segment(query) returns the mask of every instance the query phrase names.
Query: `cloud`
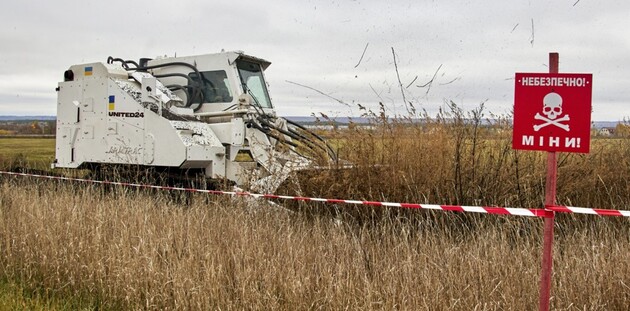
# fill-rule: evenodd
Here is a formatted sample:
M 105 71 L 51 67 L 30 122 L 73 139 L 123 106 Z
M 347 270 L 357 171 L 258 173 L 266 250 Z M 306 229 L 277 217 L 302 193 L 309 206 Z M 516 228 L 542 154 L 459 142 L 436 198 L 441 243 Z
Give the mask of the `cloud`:
M 390 49 L 395 48 L 400 79 L 405 86 L 416 79 L 406 90 L 410 98 L 429 111 L 438 109 L 446 98 L 467 107 L 473 107 L 484 100 L 493 112 L 510 111 L 513 100 L 513 77 L 515 72 L 545 72 L 548 52 L 560 52 L 560 70 L 568 72 L 590 72 L 594 74 L 593 119 L 617 120 L 630 113 L 626 105 L 629 97 L 626 52 L 630 47 L 627 13 L 630 9 L 628 1 L 609 1 L 605 4 L 590 1 L 538 1 L 516 2 L 483 0 L 466 2 L 458 1 L 275 1 L 271 2 L 251 1 L 222 2 L 210 1 L 88 1 L 66 0 L 43 2 L 27 0 L 7 3 L 0 16 L 0 114 L 14 114 L 25 109 L 16 105 L 35 107 L 46 114 L 55 114 L 56 95 L 54 90 L 64 71 L 73 64 L 103 61 L 110 55 L 127 59 L 165 55 L 189 55 L 211 53 L 221 50 L 241 50 L 274 62 L 266 74 L 279 114 L 309 114 L 320 111 L 340 114 L 357 112 L 307 88 L 286 82 L 291 81 L 310 86 L 344 101 L 375 108 L 380 100 L 391 106 L 390 110 L 400 112 L 403 102 Z M 429 92 L 418 87 L 431 79 L 440 65 L 440 70 Z M 367 43 L 368 47 L 360 64 L 356 67 Z M 17 95 L 21 98 L 19 103 L 10 99 Z

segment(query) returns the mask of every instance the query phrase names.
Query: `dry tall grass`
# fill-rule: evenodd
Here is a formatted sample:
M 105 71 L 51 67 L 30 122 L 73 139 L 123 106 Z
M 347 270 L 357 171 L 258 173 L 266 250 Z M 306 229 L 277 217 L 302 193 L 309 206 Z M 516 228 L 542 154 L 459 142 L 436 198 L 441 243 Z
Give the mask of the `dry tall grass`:
M 315 204 L 285 204 L 295 207 L 292 212 L 261 201 L 253 202 L 195 194 L 182 199 L 179 195 L 154 191 L 64 183 L 0 176 L 0 278 L 17 283 L 43 296 L 80 297 L 97 309 L 299 310 L 303 309 L 462 310 L 531 310 L 537 307 L 542 225 L 542 219 Z M 508 121 L 502 119 L 490 126 L 482 126 L 483 107 L 466 114 L 453 105 L 450 111 L 418 123 L 405 119 L 391 120 L 375 115 L 373 128 L 357 128 L 333 133 L 341 157 L 356 164 L 355 168 L 303 174 L 299 183 L 287 182 L 281 191 L 312 196 L 405 202 L 542 207 L 544 183 L 544 154 L 511 150 Z M 552 299 L 553 310 L 626 310 L 630 304 L 630 224 L 628 219 L 563 214 L 557 218 Z M 560 155 L 558 197 L 560 203 L 596 207 L 627 208 L 630 199 L 629 140 L 594 141 L 591 155 Z
M 490 216 L 492 223 L 476 218 L 477 229 L 457 233 L 433 220 L 413 215 L 382 217 L 380 222 L 360 225 L 349 219 L 333 219 L 315 214 L 310 217 L 263 204 L 253 207 L 246 203 L 195 196 L 190 207 L 178 206 L 168 195 L 117 188 L 107 190 L 76 185 L 3 178 L 0 188 L 0 271 L 3 278 L 19 282 L 46 295 L 84 296 L 100 309 L 282 309 L 286 310 L 309 309 L 500 310 L 532 310 L 537 304 L 541 220 Z M 552 307 L 557 310 L 624 310 L 630 303 L 630 243 L 627 226 L 621 230 L 616 222 L 601 218 L 592 221 L 582 230 L 574 230 L 557 241 Z M 458 221 L 457 214 L 442 214 L 442 222 Z M 580 217 L 571 217 L 572 221 L 586 221 Z
M 341 169 L 304 175 L 299 189 L 289 187 L 288 192 L 294 193 L 299 190 L 323 197 L 350 197 L 358 199 L 449 204 L 503 206 L 538 208 L 543 206 L 546 157 L 544 152 L 511 150 L 511 121 L 505 117 L 494 116 L 485 111 L 483 105 L 467 113 L 451 102 L 449 110 L 432 117 L 425 116 L 420 122 L 406 118 L 391 119 L 385 115 L 384 110 L 379 113 L 369 113 L 372 118 L 372 127 L 367 129 L 358 125 L 329 135 L 338 143 L 340 157 L 356 165 L 354 169 Z M 559 154 L 558 169 L 558 203 L 565 205 L 623 209 L 630 205 L 630 139 L 594 139 L 591 144 L 591 151 L 588 155 L 564 153 Z

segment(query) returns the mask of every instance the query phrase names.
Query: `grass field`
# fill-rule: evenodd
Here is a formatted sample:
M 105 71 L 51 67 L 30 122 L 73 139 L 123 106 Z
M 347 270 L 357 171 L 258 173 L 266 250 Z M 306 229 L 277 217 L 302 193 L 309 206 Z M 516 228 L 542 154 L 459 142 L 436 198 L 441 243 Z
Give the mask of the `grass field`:
M 47 292 L 43 289 L 34 289 L 25 288 L 22 284 L 15 282 L 0 281 L 0 311 L 28 310 L 36 311 L 55 310 L 93 310 L 97 304 L 93 301 L 82 301 L 80 297 L 74 297 L 67 295 L 58 295 Z
M 31 168 L 42 169 L 49 169 L 50 165 L 53 161 L 55 156 L 55 139 L 45 138 L 4 138 L 0 137 L 0 162 L 8 163 L 6 162 L 23 161 L 25 165 L 27 163 Z
M 386 210 L 379 221 L 358 223 L 352 215 L 342 213 L 335 218 L 304 212 L 289 212 L 266 204 L 194 195 L 192 205 L 180 206 L 169 194 L 114 188 L 107 189 L 3 177 L 0 186 L 0 248 L 2 277 L 23 286 L 19 293 L 34 293 L 59 303 L 59 296 L 87 302 L 91 309 L 170 309 L 261 309 L 294 310 L 313 309 L 410 310 L 530 310 L 537 304 L 541 220 L 497 216 L 467 217 L 461 214 L 426 212 L 402 214 Z M 623 310 L 630 302 L 630 238 L 627 222 L 562 215 L 560 219 L 554 257 L 555 263 L 552 306 L 554 310 Z M 574 223 L 586 223 L 580 229 Z
M 0 295 L 28 309 L 93 309 L 302 310 L 306 309 L 415 310 L 532 310 L 537 306 L 542 226 L 542 219 L 304 203 L 294 204 L 283 202 L 290 210 L 263 202 L 193 194 L 181 194 L 0 176 L 0 280 Z M 480 127 L 473 122 L 451 119 L 433 119 L 423 125 L 384 121 L 371 128 L 357 128 L 329 133 L 342 157 L 357 165 L 352 169 L 305 172 L 283 186 L 279 192 L 306 196 L 381 201 L 477 205 L 541 208 L 544 197 L 544 153 L 511 151 L 509 127 Z M 551 309 L 556 310 L 626 310 L 630 303 L 630 219 L 561 214 L 557 217 Z M 589 155 L 561 154 L 559 158 L 558 202 L 577 206 L 626 209 L 630 200 L 630 143 L 627 139 L 596 140 Z M 31 148 L 25 159 L 41 159 L 52 155 L 52 139 L 49 148 L 30 140 L 0 151 L 0 157 L 7 157 L 22 143 Z

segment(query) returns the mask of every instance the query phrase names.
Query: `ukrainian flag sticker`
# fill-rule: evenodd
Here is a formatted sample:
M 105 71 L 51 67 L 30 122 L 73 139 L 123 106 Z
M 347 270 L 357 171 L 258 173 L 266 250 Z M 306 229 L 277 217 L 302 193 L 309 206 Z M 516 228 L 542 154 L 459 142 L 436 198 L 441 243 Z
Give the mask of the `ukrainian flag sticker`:
M 108 109 L 111 110 L 115 110 L 115 95 L 110 95 L 109 98 L 109 104 Z
M 84 75 L 87 76 L 92 76 L 93 71 L 93 67 L 89 66 L 90 67 L 85 67 L 84 70 Z

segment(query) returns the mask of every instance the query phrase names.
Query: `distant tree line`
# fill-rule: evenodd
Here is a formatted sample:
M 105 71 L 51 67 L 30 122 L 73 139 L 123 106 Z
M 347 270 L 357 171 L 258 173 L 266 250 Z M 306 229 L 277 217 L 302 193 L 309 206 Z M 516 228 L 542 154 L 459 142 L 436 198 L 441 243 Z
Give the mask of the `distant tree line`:
M 0 121 L 0 135 L 54 135 L 56 132 L 55 120 L 40 121 L 42 120 L 13 120 L 11 121 Z

